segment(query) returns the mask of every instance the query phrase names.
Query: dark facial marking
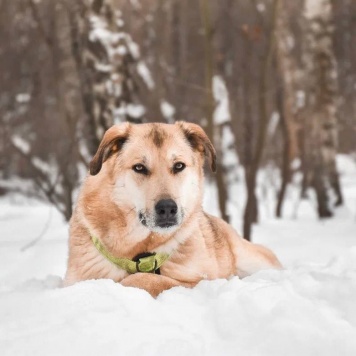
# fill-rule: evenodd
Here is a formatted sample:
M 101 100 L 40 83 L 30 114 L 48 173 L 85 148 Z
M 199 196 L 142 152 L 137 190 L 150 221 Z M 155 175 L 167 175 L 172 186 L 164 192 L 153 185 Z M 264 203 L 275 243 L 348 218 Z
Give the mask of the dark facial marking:
M 150 137 L 157 148 L 161 148 L 163 145 L 164 141 L 166 137 L 166 133 L 160 128 L 156 125 L 154 125 L 150 133 L 149 132 L 149 137 Z

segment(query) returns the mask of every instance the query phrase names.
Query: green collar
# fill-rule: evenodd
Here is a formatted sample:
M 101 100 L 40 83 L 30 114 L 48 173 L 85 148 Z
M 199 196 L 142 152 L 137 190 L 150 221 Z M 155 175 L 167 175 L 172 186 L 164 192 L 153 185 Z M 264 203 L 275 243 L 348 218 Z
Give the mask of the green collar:
M 148 273 L 153 273 L 162 266 L 165 261 L 169 258 L 169 254 L 161 253 L 154 253 L 151 255 L 146 257 L 142 257 L 135 261 L 125 258 L 119 258 L 115 257 L 108 252 L 105 247 L 97 237 L 90 235 L 94 245 L 101 254 L 108 260 L 120 268 L 131 274 L 139 272 Z

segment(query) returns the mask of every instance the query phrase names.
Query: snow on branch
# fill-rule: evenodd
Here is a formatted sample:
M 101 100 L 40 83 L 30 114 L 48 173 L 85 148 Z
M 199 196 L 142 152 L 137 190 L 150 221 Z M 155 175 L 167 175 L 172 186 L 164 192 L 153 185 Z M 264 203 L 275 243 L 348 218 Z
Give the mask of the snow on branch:
M 24 154 L 29 154 L 30 150 L 30 144 L 22 138 L 21 137 L 17 135 L 13 135 L 12 138 L 12 142 L 14 146 Z
M 33 179 L 36 186 L 40 191 L 62 214 L 68 218 L 71 217 L 67 210 L 68 210 L 64 201 L 65 199 L 65 194 L 63 186 L 63 177 L 55 162 L 47 163 L 32 152 L 30 143 L 18 135 L 13 135 L 10 140 L 12 146 L 26 161 L 32 169 L 34 174 Z M 42 196 L 39 192 L 35 192 L 41 196 Z
M 229 103 L 229 94 L 224 80 L 221 76 L 215 75 L 212 81 L 212 89 L 213 95 L 216 105 L 213 116 L 214 125 L 218 127 L 217 134 L 214 141 L 220 146 L 222 166 L 223 166 L 226 173 L 226 179 L 229 181 L 233 181 L 237 179 L 237 172 L 236 167 L 238 167 L 239 161 L 235 147 L 235 137 L 232 131 L 231 122 L 231 117 Z
M 166 100 L 162 100 L 160 103 L 160 109 L 163 116 L 169 124 L 170 123 L 174 123 L 174 116 L 176 112 L 176 111 L 173 105 L 172 105 L 168 102 Z
M 142 60 L 138 62 L 137 67 L 138 74 L 139 74 L 149 89 L 154 89 L 155 85 L 154 81 L 152 77 L 151 73 L 146 65 Z
M 87 39 L 87 47 L 83 54 L 86 67 L 92 74 L 93 82 L 90 87 L 93 92 L 93 108 L 89 114 L 95 116 L 94 120 L 97 126 L 104 125 L 104 130 L 116 123 L 127 120 L 141 123 L 146 111 L 139 97 L 140 86 L 138 81 L 142 82 L 147 89 L 151 90 L 156 86 L 151 73 L 141 56 L 140 47 L 124 29 L 125 25 L 121 11 L 115 9 L 114 3 L 109 0 L 102 0 L 98 6 L 93 5 L 87 9 L 86 21 L 87 25 L 85 35 Z
M 304 11 L 304 16 L 309 19 L 317 18 L 318 17 L 322 18 L 330 16 L 332 8 L 332 6 L 330 0 L 305 0 Z
M 228 92 L 224 80 L 220 76 L 216 75 L 213 78 L 212 84 L 213 96 L 216 103 L 216 107 L 214 113 L 213 119 L 215 125 L 221 125 L 231 120 L 229 105 L 229 101 Z
M 37 156 L 34 156 L 31 152 L 31 146 L 29 142 L 28 142 L 18 135 L 12 135 L 11 139 L 13 146 L 25 156 L 27 157 L 31 164 L 33 168 L 45 175 L 49 177 L 53 176 L 55 169 L 53 164 L 50 165 Z

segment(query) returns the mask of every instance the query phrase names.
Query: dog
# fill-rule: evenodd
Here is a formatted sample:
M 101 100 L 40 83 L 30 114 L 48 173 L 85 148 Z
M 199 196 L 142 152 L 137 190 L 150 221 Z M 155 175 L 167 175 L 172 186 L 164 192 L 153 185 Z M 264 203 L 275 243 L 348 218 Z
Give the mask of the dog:
M 281 264 L 273 253 L 265 247 L 251 243 L 239 236 L 235 230 L 224 221 L 203 211 L 202 204 L 204 175 L 203 170 L 205 159 L 209 162 L 212 171 L 216 171 L 216 152 L 204 130 L 198 125 L 186 122 L 177 122 L 173 124 L 154 123 L 140 124 L 121 123 L 107 130 L 89 167 L 90 173 L 85 180 L 70 222 L 69 257 L 64 284 L 68 286 L 80 281 L 92 279 L 111 279 L 124 285 L 144 289 L 155 297 L 164 291 L 176 286 L 192 287 L 201 281 L 238 276 L 242 278 L 263 269 L 281 268 Z

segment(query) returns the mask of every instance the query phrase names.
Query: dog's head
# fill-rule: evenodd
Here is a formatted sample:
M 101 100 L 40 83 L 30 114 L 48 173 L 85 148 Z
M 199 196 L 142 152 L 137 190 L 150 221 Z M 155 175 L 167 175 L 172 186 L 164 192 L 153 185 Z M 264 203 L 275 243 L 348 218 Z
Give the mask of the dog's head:
M 203 167 L 205 159 L 208 158 L 212 171 L 216 170 L 216 155 L 213 145 L 201 127 L 195 124 L 183 122 L 178 122 L 174 124 L 148 124 L 132 125 L 128 123 L 113 126 L 106 132 L 97 152 L 90 164 L 90 175 L 107 175 L 113 188 L 112 193 L 113 201 L 119 206 L 125 206 L 135 211 L 140 222 L 150 230 L 161 234 L 172 232 L 176 229 L 195 211 L 201 207 L 203 183 Z

